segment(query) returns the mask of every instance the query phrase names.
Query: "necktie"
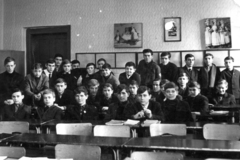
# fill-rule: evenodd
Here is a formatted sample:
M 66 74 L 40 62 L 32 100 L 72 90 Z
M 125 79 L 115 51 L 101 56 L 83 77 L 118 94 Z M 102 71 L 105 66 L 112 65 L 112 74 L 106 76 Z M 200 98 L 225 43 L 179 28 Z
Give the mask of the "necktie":
M 50 72 L 49 76 L 49 80 L 52 76 L 52 75 Z
M 17 112 L 19 107 L 19 105 L 15 105 L 15 112 Z

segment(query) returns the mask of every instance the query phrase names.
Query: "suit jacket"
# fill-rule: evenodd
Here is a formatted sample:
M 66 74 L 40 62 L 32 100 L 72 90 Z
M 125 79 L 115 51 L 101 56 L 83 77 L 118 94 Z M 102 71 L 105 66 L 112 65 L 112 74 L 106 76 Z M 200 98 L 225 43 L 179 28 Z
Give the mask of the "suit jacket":
M 128 101 L 124 102 L 120 102 L 114 103 L 110 105 L 105 118 L 107 120 L 115 119 L 116 120 L 124 120 L 128 119 L 126 117 L 126 109 L 132 107 L 132 104 Z
M 77 78 L 75 74 L 72 70 L 70 74 L 68 73 L 66 73 L 66 74 L 62 72 L 58 73 L 57 78 L 62 78 L 66 81 L 67 85 L 67 89 L 72 90 L 72 91 L 77 88 L 77 84 L 78 76 Z
M 19 106 L 18 110 L 15 113 L 15 104 L 11 104 L 13 105 L 8 105 L 4 106 L 3 116 L 3 120 L 6 121 L 25 121 L 29 120 L 31 113 L 31 107 L 23 104 Z
M 159 65 L 161 69 L 161 79 L 167 79 L 172 82 L 176 82 L 175 83 L 177 82 L 178 74 L 178 68 L 174 63 L 170 62 L 166 65 L 161 64 Z
M 42 74 L 40 78 L 38 84 L 33 74 L 30 74 L 26 76 L 24 84 L 24 90 L 27 96 L 31 96 L 31 97 L 35 94 L 42 93 L 43 91 L 44 90 L 49 88 L 49 81 L 48 76 L 47 78 L 45 74 Z
M 61 120 L 62 116 L 63 113 L 61 109 L 55 106 L 48 107 L 44 106 L 46 107 L 38 107 L 37 111 L 38 113 L 39 118 L 38 116 L 38 118 L 42 121 L 48 121 L 53 119 L 56 120 Z
M 184 123 L 193 121 L 190 109 L 188 103 L 184 101 L 180 100 L 176 98 L 175 100 L 167 100 L 163 102 L 163 109 L 166 121 L 164 122 L 169 123 Z
M 211 102 L 216 105 L 226 105 L 224 106 L 231 105 L 235 105 L 236 103 L 236 101 L 234 95 L 227 93 L 226 92 L 223 96 L 217 95 L 216 94 Z
M 205 115 L 209 113 L 209 108 L 208 103 L 209 105 L 207 97 L 204 96 L 200 94 L 199 93 L 196 97 L 192 97 L 188 96 L 186 100 L 188 103 L 190 107 L 192 113 L 193 112 L 201 112 L 201 114 Z
M 236 99 L 239 99 L 240 97 L 240 72 L 238 70 L 234 69 L 233 70 L 233 75 L 230 73 L 232 72 L 227 69 L 226 69 L 222 71 L 221 74 L 221 78 L 226 80 L 228 83 L 228 87 L 227 92 L 234 95 Z
M 6 71 L 0 74 L 0 100 L 3 101 L 9 98 L 11 98 L 12 91 L 16 88 L 18 88 L 22 89 L 24 83 L 24 79 L 23 75 L 20 74 L 14 71 L 12 74 L 10 74 Z
M 91 105 L 87 105 L 87 103 L 85 106 L 75 105 L 68 106 L 66 111 L 65 118 L 65 119 L 70 120 L 97 120 L 98 116 L 98 112 L 97 107 Z
M 164 117 L 160 103 L 153 101 L 150 100 L 149 102 L 148 109 L 151 110 L 152 114 L 152 118 L 151 119 L 161 120 L 163 122 L 165 118 Z M 133 116 L 143 109 L 140 103 L 141 102 L 138 102 L 136 103 L 131 107 L 126 108 L 125 114 L 127 119 L 133 119 Z M 146 119 L 148 118 L 145 118 L 142 120 Z
M 140 86 L 141 80 L 141 78 L 139 74 L 135 72 L 133 74 L 129 79 L 127 79 L 126 74 L 126 72 L 124 72 L 120 74 L 119 77 L 120 84 L 126 84 L 128 87 L 129 85 L 130 84 L 132 80 L 135 80 Z
M 113 87 L 114 91 L 116 91 L 117 86 L 120 84 L 117 78 L 111 73 L 109 77 L 108 76 L 108 80 L 107 78 L 106 80 L 104 76 L 101 77 L 102 86 L 107 83 L 110 83 Z
M 65 90 L 62 95 L 60 99 L 60 97 L 56 90 L 55 91 L 56 98 L 55 103 L 59 105 L 60 106 L 66 106 L 71 105 L 75 103 L 74 95 L 73 91 L 66 89 Z
M 179 73 L 184 72 L 188 75 L 190 81 L 198 81 L 198 70 L 196 68 L 192 68 L 192 69 L 191 73 L 187 68 L 186 65 L 180 69 L 179 72 Z
M 56 70 L 54 70 L 51 77 L 50 78 L 49 73 L 46 69 L 42 72 L 48 77 L 49 81 L 49 87 L 52 89 L 56 88 L 55 87 L 55 82 L 57 78 L 57 74 Z

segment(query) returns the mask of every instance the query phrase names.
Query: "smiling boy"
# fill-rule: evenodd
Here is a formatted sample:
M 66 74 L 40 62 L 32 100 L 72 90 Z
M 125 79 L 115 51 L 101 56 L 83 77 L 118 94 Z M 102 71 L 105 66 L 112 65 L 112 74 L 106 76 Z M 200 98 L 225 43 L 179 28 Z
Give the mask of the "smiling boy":
M 127 62 L 125 65 L 125 72 L 121 73 L 119 76 L 120 85 L 121 84 L 126 84 L 128 86 L 132 80 L 135 80 L 139 85 L 141 81 L 140 75 L 134 71 L 136 71 L 136 66 L 134 62 Z

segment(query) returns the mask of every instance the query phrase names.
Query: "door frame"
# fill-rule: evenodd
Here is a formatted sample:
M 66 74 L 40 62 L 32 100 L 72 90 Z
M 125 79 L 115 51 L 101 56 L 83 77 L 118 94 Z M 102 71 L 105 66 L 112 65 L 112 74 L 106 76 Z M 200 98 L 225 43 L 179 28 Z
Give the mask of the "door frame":
M 31 55 L 32 49 L 32 44 L 31 46 L 32 38 L 34 35 L 43 34 L 50 34 L 63 33 L 67 34 L 67 52 L 65 58 L 70 59 L 71 55 L 71 26 L 69 25 L 64 25 L 62 26 L 46 26 L 32 27 L 28 27 L 26 31 L 26 56 L 27 60 L 26 61 L 27 73 L 30 73 L 31 67 L 28 61 L 35 63 L 34 60 Z

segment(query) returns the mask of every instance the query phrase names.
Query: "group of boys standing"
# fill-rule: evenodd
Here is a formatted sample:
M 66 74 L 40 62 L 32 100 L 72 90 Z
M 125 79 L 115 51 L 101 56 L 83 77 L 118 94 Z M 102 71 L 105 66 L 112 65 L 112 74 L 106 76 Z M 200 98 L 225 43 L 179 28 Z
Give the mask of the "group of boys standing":
M 0 75 L 0 97 L 1 109 L 2 120 L 27 120 L 34 118 L 46 121 L 53 119 L 59 120 L 63 119 L 70 120 L 105 120 L 116 119 L 120 120 L 133 119 L 155 119 L 169 123 L 183 123 L 193 121 L 193 117 L 191 112 L 199 112 L 204 115 L 210 114 L 209 103 L 217 105 L 234 105 L 239 97 L 240 72 L 233 68 L 233 64 L 234 60 L 231 56 L 224 59 L 226 69 L 221 72 L 217 66 L 213 64 L 213 55 L 209 53 L 204 54 L 204 66 L 198 71 L 194 66 L 195 57 L 191 54 L 185 55 L 185 67 L 179 68 L 170 61 L 171 56 L 170 52 L 162 52 L 161 57 L 161 64 L 159 65 L 153 61 L 153 51 L 149 49 L 143 49 L 143 55 L 144 59 L 140 61 L 137 67 L 134 62 L 127 62 L 125 66 L 125 72 L 121 73 L 118 80 L 111 69 L 111 65 L 102 58 L 97 61 L 99 71 L 95 72 L 96 65 L 93 63 L 88 63 L 85 69 L 80 69 L 80 62 L 77 60 L 70 61 L 66 59 L 64 61 L 62 55 L 56 54 L 54 59 L 49 59 L 45 65 L 45 70 L 40 63 L 33 64 L 32 72 L 24 78 L 24 77 L 15 71 L 16 64 L 13 58 L 7 57 L 4 62 L 6 71 Z

